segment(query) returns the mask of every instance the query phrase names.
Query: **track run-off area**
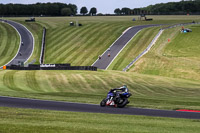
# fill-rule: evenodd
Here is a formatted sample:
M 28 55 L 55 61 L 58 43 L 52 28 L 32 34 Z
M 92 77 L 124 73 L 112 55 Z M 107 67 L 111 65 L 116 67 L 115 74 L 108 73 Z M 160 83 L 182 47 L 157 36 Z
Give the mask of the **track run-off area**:
M 151 116 L 164 117 L 182 118 L 193 119 L 200 119 L 200 113 L 196 112 L 183 112 L 179 111 L 161 110 L 150 109 L 134 108 L 130 107 L 122 108 L 117 108 L 107 107 L 103 108 L 98 105 L 92 104 L 88 104 L 74 103 L 66 102 L 52 101 L 38 100 L 21 98 L 5 97 L 1 96 L 3 97 L 0 97 L 0 106 L 5 107 L 29 108 L 36 109 L 54 110 L 65 111 L 83 112 L 102 113 L 116 114 L 139 115 Z M 101 60 L 98 60 L 92 65 L 97 67 L 100 69 L 106 69 L 119 53 L 138 32 L 144 28 L 155 26 L 158 26 L 156 25 L 143 25 L 141 26 L 137 26 L 133 27 L 128 30 L 110 46 L 110 48 L 104 52 L 101 57 Z M 34 47 L 34 39 L 31 33 L 25 27 L 20 24 L 16 23 L 12 21 L 7 21 L 9 24 L 16 28 L 21 38 L 19 51 L 18 52 L 14 59 L 7 64 L 8 65 L 12 64 L 16 64 L 20 61 L 25 62 L 29 59 L 33 51 Z M 110 54 L 110 57 L 108 57 L 108 54 Z

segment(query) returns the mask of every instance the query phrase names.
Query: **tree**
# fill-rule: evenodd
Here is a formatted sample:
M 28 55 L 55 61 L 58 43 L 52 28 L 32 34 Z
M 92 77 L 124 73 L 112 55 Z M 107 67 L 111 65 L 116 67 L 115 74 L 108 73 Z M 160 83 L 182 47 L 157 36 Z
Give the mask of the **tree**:
M 131 9 L 129 8 L 125 8 L 127 7 L 121 9 L 121 13 L 125 15 L 130 15 L 131 11 Z
M 61 15 L 64 16 L 68 16 L 72 14 L 72 12 L 70 8 L 65 8 L 61 9 Z
M 80 13 L 84 15 L 88 13 L 88 11 L 86 7 L 82 7 L 80 11 Z
M 91 7 L 89 14 L 93 16 L 94 15 L 96 15 L 97 11 L 97 10 L 94 6 L 92 9 Z
M 120 15 L 121 14 L 121 10 L 118 8 L 114 10 L 114 12 L 116 15 Z

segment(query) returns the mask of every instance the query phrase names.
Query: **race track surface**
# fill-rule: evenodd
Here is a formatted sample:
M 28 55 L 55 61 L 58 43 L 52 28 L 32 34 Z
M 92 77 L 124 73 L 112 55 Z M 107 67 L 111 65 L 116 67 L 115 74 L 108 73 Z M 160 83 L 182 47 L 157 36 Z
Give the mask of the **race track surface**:
M 0 106 L 3 107 L 12 107 L 23 108 L 42 109 L 49 110 L 66 111 L 81 112 L 100 113 L 117 114 L 136 115 L 154 116 L 159 117 L 168 117 L 177 118 L 196 119 L 200 119 L 200 113 L 194 112 L 183 112 L 175 111 L 159 110 L 151 109 L 131 108 L 128 107 L 124 108 L 104 107 L 100 107 L 99 105 L 91 104 L 71 103 L 67 102 L 51 101 L 42 100 L 26 99 L 20 98 L 4 97 L 0 97 Z
M 110 48 L 105 51 L 101 56 L 101 59 L 99 59 L 91 66 L 94 66 L 100 69 L 107 69 L 107 68 L 112 62 L 120 52 L 127 44 L 138 32 L 144 28 L 146 28 L 154 26 L 160 26 L 158 25 L 141 25 L 139 26 L 135 26 L 129 29 L 123 34 L 112 44 Z M 110 57 L 108 57 L 108 54 L 110 54 Z
M 19 50 L 16 56 L 14 57 L 12 61 L 7 64 L 7 66 L 11 66 L 9 65 L 14 64 L 16 65 L 20 63 L 21 62 L 26 62 L 28 60 L 32 53 L 34 48 L 34 39 L 30 31 L 24 26 L 18 23 L 13 21 L 5 20 L 0 19 L 0 21 L 2 21 L 9 24 L 15 28 L 19 34 L 21 39 L 20 46 Z

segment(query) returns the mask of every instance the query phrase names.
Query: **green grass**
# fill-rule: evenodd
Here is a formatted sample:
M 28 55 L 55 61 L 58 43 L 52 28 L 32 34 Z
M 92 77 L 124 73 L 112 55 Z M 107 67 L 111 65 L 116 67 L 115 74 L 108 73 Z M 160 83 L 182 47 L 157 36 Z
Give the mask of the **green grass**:
M 197 25 L 186 26 L 194 31 L 190 33 L 185 33 L 185 34 L 180 32 L 181 27 L 165 30 L 155 45 L 150 52 L 141 58 L 130 71 L 132 71 L 145 74 L 156 75 L 164 76 L 169 77 L 186 79 L 199 81 L 200 79 L 200 51 L 199 38 L 200 30 L 200 26 L 198 25 Z M 172 40 L 169 44 L 168 42 L 168 38 Z
M 0 66 L 2 66 L 8 63 L 16 54 L 18 50 L 20 42 L 20 38 L 16 30 L 11 26 L 5 23 L 0 22 Z
M 2 70 L 0 73 L 0 86 L 1 90 L 0 95 L 43 99 L 65 101 L 99 104 L 102 99 L 106 97 L 107 92 L 112 88 L 120 87 L 124 84 L 127 84 L 130 90 L 133 95 L 130 99 L 130 106 L 139 107 L 151 108 L 170 109 L 170 110 L 180 108 L 196 109 L 200 109 L 200 87 L 199 89 L 200 83 L 192 81 L 175 79 L 171 78 L 167 78 L 156 76 L 151 76 L 139 74 L 131 72 L 126 73 L 117 71 L 100 71 L 96 72 L 86 71 L 8 71 Z
M 0 70 L 0 96 L 7 96 L 31 98 L 53 100 L 98 104 L 105 97 L 109 89 L 119 87 L 124 84 L 127 84 L 130 90 L 133 95 L 130 99 L 130 106 L 146 108 L 153 108 L 174 110 L 177 109 L 193 109 L 200 110 L 200 105 L 199 58 L 199 50 L 196 44 L 198 41 L 199 27 L 190 27 L 194 32 L 187 34 L 178 34 L 180 28 L 167 30 L 162 35 L 151 51 L 147 54 L 132 67 L 129 72 L 125 72 L 111 70 L 105 71 L 100 70 L 96 72 L 86 71 L 18 71 Z M 200 16 L 147 16 L 155 20 L 151 22 L 138 21 L 134 22 L 131 19 L 138 16 L 128 16 L 122 17 L 118 17 L 58 17 L 54 18 L 44 17 L 36 18 L 36 23 L 24 23 L 25 18 L 9 18 L 23 24 L 29 28 L 35 37 L 35 49 L 30 61 L 35 60 L 39 61 L 42 31 L 44 25 L 47 29 L 47 46 L 45 58 L 45 63 L 72 63 L 72 65 L 91 65 L 104 50 L 108 48 L 121 34 L 127 28 L 134 25 L 151 24 L 167 24 L 190 22 L 193 20 L 200 21 Z M 117 132 L 121 131 L 128 132 L 199 132 L 199 121 L 191 120 L 163 118 L 158 118 L 138 116 L 114 115 L 64 112 L 20 109 L 0 108 L 0 129 L 4 132 L 101 132 Z M 157 32 L 158 28 L 150 28 L 142 31 L 127 46 L 113 63 L 110 69 L 120 70 L 125 66 L 149 43 Z M 84 25 L 81 27 L 69 27 L 69 21 L 77 21 Z M 179 39 L 188 43 L 183 45 L 188 48 L 183 48 Z M 172 40 L 170 45 L 166 43 L 168 38 Z M 189 40 L 190 37 L 194 38 L 194 42 Z M 187 59 L 190 63 L 184 63 Z M 142 32 L 146 36 L 141 36 Z M 118 65 L 121 61 L 123 65 Z M 137 40 L 141 37 L 142 41 Z M 182 57 L 186 60 L 181 61 Z
M 136 18 L 139 16 L 92 16 L 94 17 L 88 16 L 90 17 L 37 17 L 35 23 L 24 23 L 25 18 L 8 18 L 17 21 L 24 24 L 32 31 L 35 38 L 36 43 L 35 51 L 32 57 L 29 61 L 36 59 L 38 64 L 41 43 L 42 31 L 42 27 L 47 27 L 47 34 L 45 56 L 45 63 L 70 63 L 73 65 L 92 65 L 99 55 L 103 53 L 122 33 L 125 29 L 131 26 L 137 25 L 150 24 L 166 24 L 179 23 L 195 21 L 200 20 L 200 16 L 147 16 L 154 19 L 154 21 L 137 21 L 133 22 L 131 18 Z M 69 24 L 70 21 L 77 22 L 84 25 L 81 27 L 70 27 Z M 114 69 L 118 70 L 117 68 Z
M 0 107 L 0 126 L 1 132 L 6 133 L 11 133 L 16 132 L 25 133 L 29 132 L 30 133 L 53 133 L 57 132 L 62 133 L 105 133 L 114 133 L 118 132 L 125 133 L 147 133 L 145 132 L 152 133 L 173 133 L 177 132 L 186 133 L 198 133 L 200 129 L 199 120 L 181 119 L 168 118 L 152 117 L 143 116 L 121 115 L 108 114 L 88 113 L 82 113 L 70 112 L 56 111 L 36 110 L 26 109 L 8 108 Z
M 146 55 L 127 73 L 116 71 L 102 71 L 94 72 L 72 71 L 0 71 L 0 81 L 1 95 L 35 98 L 77 102 L 90 103 L 98 104 L 100 100 L 104 98 L 108 90 L 122 85 L 127 84 L 134 95 L 131 99 L 131 106 L 153 108 L 171 109 L 184 108 L 199 109 L 199 77 L 198 58 L 195 58 L 195 64 L 192 59 L 191 67 L 185 67 L 191 70 L 187 73 L 180 73 L 179 71 L 173 70 L 175 66 L 169 67 L 165 64 L 170 64 L 171 59 L 173 59 L 171 53 L 175 53 L 170 51 L 173 47 L 164 52 L 167 38 L 171 38 L 172 42 L 177 43 L 176 37 L 184 35 L 183 39 L 184 43 L 187 36 L 184 34 L 178 34 L 178 28 L 165 31 L 151 51 Z M 193 20 L 200 20 L 198 16 L 158 16 L 150 16 L 155 20 L 151 22 L 139 21 L 135 22 L 131 21 L 134 16 L 128 16 L 124 17 L 78 17 L 36 18 L 36 23 L 24 23 L 25 18 L 10 18 L 26 25 L 33 33 L 36 41 L 35 52 L 31 59 L 38 58 L 39 57 L 41 36 L 43 26 L 47 27 L 47 46 L 45 60 L 46 63 L 72 63 L 72 65 L 91 65 L 96 60 L 97 56 L 101 53 L 127 28 L 135 25 L 159 23 L 171 23 L 190 22 Z M 147 46 L 157 32 L 158 28 L 149 28 L 140 32 L 130 43 L 111 66 L 111 69 L 121 70 L 124 67 L 143 49 Z M 69 27 L 69 21 L 78 21 L 84 25 L 81 27 Z M 196 38 L 195 43 L 198 39 L 198 27 L 190 27 L 194 30 L 191 34 Z M 179 68 L 184 68 L 184 65 L 179 62 L 180 57 L 174 61 Z M 184 78 L 195 81 L 182 80 L 177 78 Z M 195 57 L 198 57 L 198 49 L 195 53 Z M 148 76 L 148 74 L 153 75 L 159 75 L 157 76 Z M 192 51 L 199 48 L 194 47 Z M 171 77 L 173 78 L 166 78 L 161 76 Z M 142 41 L 138 41 L 141 36 Z M 123 65 L 118 65 L 121 61 Z M 157 66 L 155 70 L 151 68 Z M 163 53 L 166 53 L 164 57 Z M 195 73 L 189 73 L 193 71 Z M 169 52 L 171 52 L 169 57 Z M 131 72 L 133 71 L 138 73 Z

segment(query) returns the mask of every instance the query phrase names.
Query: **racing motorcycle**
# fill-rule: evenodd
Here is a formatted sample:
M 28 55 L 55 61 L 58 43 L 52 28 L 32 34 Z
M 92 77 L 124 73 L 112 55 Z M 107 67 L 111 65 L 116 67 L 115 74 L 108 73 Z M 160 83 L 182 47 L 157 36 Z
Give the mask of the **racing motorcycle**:
M 108 92 L 107 96 L 108 97 L 104 99 L 100 102 L 100 106 L 103 107 L 108 106 L 112 106 L 122 108 L 126 106 L 129 102 L 128 99 L 132 94 L 127 91 L 128 92 L 119 92 L 115 90 L 112 90 L 112 89 Z

